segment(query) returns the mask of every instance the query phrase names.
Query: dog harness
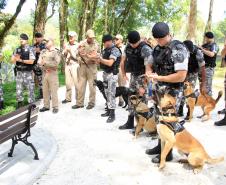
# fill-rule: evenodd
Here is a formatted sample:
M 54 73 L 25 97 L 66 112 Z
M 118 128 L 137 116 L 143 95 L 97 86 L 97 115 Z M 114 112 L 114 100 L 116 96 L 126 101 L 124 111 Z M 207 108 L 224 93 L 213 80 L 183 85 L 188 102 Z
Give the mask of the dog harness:
M 184 125 L 185 121 L 186 120 L 181 120 L 183 121 L 170 123 L 168 122 L 164 122 L 162 121 L 158 124 L 163 124 L 167 126 L 168 128 L 174 132 L 174 136 L 175 135 L 180 132 L 181 132 L 185 129 L 183 125 Z

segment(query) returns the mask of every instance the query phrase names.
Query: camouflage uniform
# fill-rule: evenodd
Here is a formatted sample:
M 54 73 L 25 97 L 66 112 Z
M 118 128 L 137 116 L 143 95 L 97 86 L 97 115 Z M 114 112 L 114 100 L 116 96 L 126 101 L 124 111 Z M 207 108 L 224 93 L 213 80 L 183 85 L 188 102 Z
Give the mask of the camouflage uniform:
M 17 101 L 19 102 L 23 102 L 24 98 L 23 97 L 23 90 L 25 86 L 29 93 L 28 98 L 28 102 L 31 103 L 35 101 L 35 97 L 34 90 L 35 89 L 33 76 L 32 71 L 32 64 L 23 64 L 20 62 L 16 62 L 17 71 L 16 80 L 16 89 Z M 35 60 L 35 56 L 32 48 L 28 45 L 25 45 L 27 46 L 17 48 L 14 54 L 20 54 L 21 56 L 20 58 L 23 60 Z
M 115 75 L 113 72 L 108 73 L 104 71 L 103 74 L 103 80 L 106 85 L 107 83 L 107 88 L 105 88 L 105 93 L 107 97 L 107 102 L 109 110 L 110 109 L 115 109 L 116 107 L 116 98 L 115 98 L 117 82 L 118 82 L 118 71 Z M 114 59 L 115 63 L 118 57 L 119 58 L 121 55 L 120 51 L 115 46 L 111 51 L 111 53 L 109 59 Z M 118 66 L 117 69 L 118 70 Z
M 207 43 L 202 46 L 203 48 L 213 52 L 216 54 L 212 57 L 210 57 L 205 54 L 204 55 L 205 62 L 206 76 L 206 90 L 208 95 L 212 96 L 212 82 L 214 74 L 214 70 L 216 65 L 216 60 L 218 49 L 218 45 L 217 47 L 216 43 Z
M 57 70 L 61 59 L 61 55 L 60 51 L 56 49 L 52 50 L 45 49 L 41 52 L 38 63 L 42 68 L 43 70 L 43 91 L 44 107 L 49 109 L 50 107 L 50 95 L 52 99 L 52 106 L 54 109 L 58 109 L 58 96 L 57 92 L 59 87 L 58 70 Z M 43 61 L 44 63 L 44 64 L 42 63 Z

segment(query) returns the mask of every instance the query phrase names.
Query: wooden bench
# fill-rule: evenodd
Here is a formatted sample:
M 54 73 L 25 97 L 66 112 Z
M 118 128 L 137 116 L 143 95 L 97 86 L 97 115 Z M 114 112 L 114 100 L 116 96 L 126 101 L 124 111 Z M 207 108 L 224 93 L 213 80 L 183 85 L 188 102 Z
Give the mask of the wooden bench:
M 0 144 L 1 144 L 10 139 L 12 139 L 12 144 L 9 154 L 8 152 L 8 157 L 12 157 L 15 145 L 18 144 L 19 141 L 30 147 L 33 151 L 35 155 L 34 158 L 35 160 L 39 160 L 38 154 L 35 148 L 32 143 L 28 142 L 27 138 L 31 135 L 30 130 L 30 128 L 34 126 L 36 123 L 38 117 L 39 107 L 40 102 L 36 102 L 23 107 L 22 107 L 13 112 L 10 113 L 2 116 L 0 116 Z

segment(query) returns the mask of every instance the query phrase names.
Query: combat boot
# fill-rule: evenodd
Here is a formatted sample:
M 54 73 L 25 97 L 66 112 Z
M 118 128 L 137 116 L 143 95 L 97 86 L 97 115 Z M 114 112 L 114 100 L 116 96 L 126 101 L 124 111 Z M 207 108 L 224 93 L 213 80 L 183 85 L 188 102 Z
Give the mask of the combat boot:
M 173 156 L 172 149 L 171 149 L 166 157 L 166 161 L 172 161 L 173 160 Z M 161 155 L 162 154 L 158 154 L 156 157 L 152 158 L 152 162 L 155 163 L 160 163 Z
M 184 115 L 183 110 L 184 104 L 182 103 L 179 108 L 178 112 L 178 116 L 181 117 L 185 116 Z
M 225 115 L 223 119 L 219 121 L 214 123 L 216 126 L 226 126 L 226 112 Z
M 128 118 L 127 122 L 123 125 L 122 124 L 119 128 L 120 130 L 129 129 L 133 129 L 134 127 L 134 115 L 129 115 Z
M 0 109 L 1 111 L 4 107 L 4 102 L 2 101 L 0 101 Z
M 154 155 L 162 153 L 161 152 L 161 141 L 162 140 L 158 139 L 158 145 L 155 147 L 151 149 L 148 149 L 144 152 L 148 155 Z
M 108 117 L 110 114 L 110 109 L 106 108 L 106 112 L 102 114 L 101 113 L 101 117 Z
M 109 116 L 106 122 L 108 123 L 112 123 L 115 119 L 115 109 L 109 109 Z

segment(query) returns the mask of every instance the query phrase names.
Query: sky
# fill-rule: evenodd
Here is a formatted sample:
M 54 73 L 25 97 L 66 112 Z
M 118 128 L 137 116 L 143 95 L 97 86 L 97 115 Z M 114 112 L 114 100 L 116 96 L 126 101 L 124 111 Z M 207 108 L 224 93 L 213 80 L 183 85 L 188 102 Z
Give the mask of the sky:
M 222 20 L 226 17 L 226 0 L 214 0 L 213 13 L 213 23 L 216 23 Z M 197 0 L 198 2 L 198 10 L 201 14 L 201 17 L 203 17 L 204 21 L 207 21 L 208 17 L 209 5 L 209 0 Z M 37 0 L 27 0 L 22 9 L 22 10 L 19 15 L 18 18 L 21 18 L 20 19 L 30 15 L 31 9 L 34 9 L 35 7 L 35 1 Z M 13 13 L 14 13 L 18 2 L 20 1 L 18 0 L 8 0 L 8 3 L 4 11 L 4 12 Z M 56 14 L 55 16 L 57 16 Z

